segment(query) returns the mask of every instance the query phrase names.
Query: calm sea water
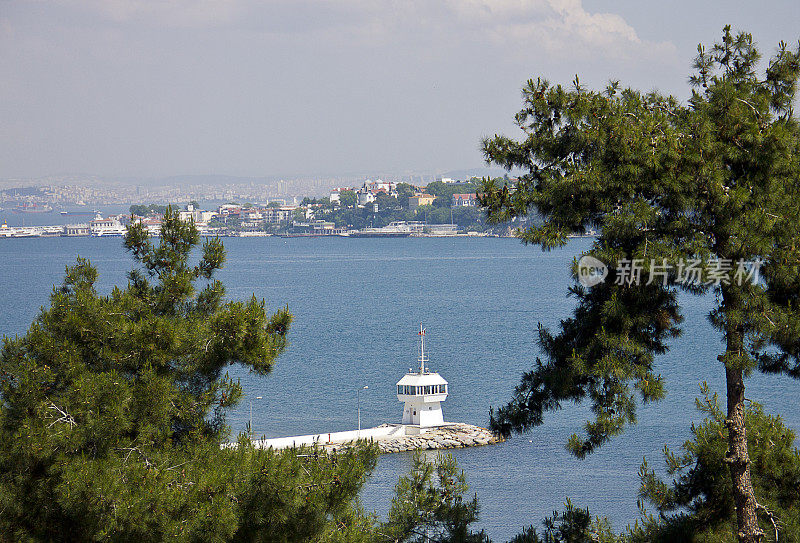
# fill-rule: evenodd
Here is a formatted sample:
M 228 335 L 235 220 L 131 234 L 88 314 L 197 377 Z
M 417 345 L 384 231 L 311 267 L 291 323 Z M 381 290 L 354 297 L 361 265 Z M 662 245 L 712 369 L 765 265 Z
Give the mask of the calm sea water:
M 225 239 L 229 262 L 221 274 L 230 298 L 247 298 L 253 293 L 274 308 L 287 305 L 295 316 L 290 346 L 269 377 L 256 377 L 236 367 L 230 372 L 241 379 L 248 396 L 228 418 L 235 432 L 244 430 L 252 403 L 254 433 L 270 437 L 355 429 L 357 422 L 357 388 L 369 386 L 359 395 L 363 427 L 399 421 L 403 409 L 395 395 L 395 383 L 416 361 L 419 323 L 424 322 L 431 368 L 451 382 L 451 394 L 443 405 L 446 420 L 486 425 L 490 406 L 505 403 L 521 375 L 537 357 L 536 323 L 552 326 L 569 316 L 575 300 L 566 297 L 569 262 L 590 245 L 590 240 L 574 240 L 565 248 L 547 254 L 511 239 L 420 238 L 416 239 L 268 238 L 260 239 Z M 640 423 L 584 461 L 574 459 L 563 448 L 568 436 L 580 428 L 588 415 L 585 405 L 571 406 L 547 415 L 545 424 L 526 436 L 517 436 L 500 445 L 453 451 L 481 505 L 480 525 L 496 542 L 505 540 L 559 508 L 566 497 L 610 518 L 617 529 L 637 518 L 637 469 L 645 455 L 653 466 L 662 465 L 662 446 L 678 447 L 689 435 L 690 422 L 703 419 L 693 408 L 699 382 L 705 379 L 718 392 L 724 391 L 723 373 L 716 359 L 722 343 L 705 319 L 714 299 L 684 297 L 685 333 L 658 362 L 669 392 L 665 401 L 638 409 Z M 100 270 L 99 290 L 107 293 L 113 284 L 122 284 L 132 262 L 117 239 L 0 239 L 0 334 L 23 333 L 76 256 L 88 257 Z M 756 375 L 748 380 L 748 397 L 764 403 L 769 412 L 781 414 L 793 430 L 800 430 L 796 400 L 800 384 L 786 378 Z M 364 505 L 385 517 L 397 478 L 409 470 L 409 454 L 384 455 L 363 493 Z

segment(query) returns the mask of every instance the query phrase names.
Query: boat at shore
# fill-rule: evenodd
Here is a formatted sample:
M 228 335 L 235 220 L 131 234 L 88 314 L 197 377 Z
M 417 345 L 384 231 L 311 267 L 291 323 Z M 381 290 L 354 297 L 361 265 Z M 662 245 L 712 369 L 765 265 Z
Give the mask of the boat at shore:
M 70 216 L 91 215 L 95 215 L 99 213 L 100 212 L 95 210 L 91 211 L 72 211 L 62 210 L 64 211 L 60 211 L 60 215 L 65 216 Z
M 366 228 L 359 230 L 350 231 L 343 235 L 347 237 L 357 237 L 368 238 L 366 237 L 391 238 L 408 237 L 416 233 L 421 233 L 424 228 L 424 223 L 418 222 L 394 221 L 383 227 L 377 228 Z
M 53 211 L 53 207 L 49 205 L 45 204 L 27 203 L 20 203 L 11 210 L 15 213 L 49 213 Z
M 89 224 L 90 235 L 93 237 L 120 237 L 125 235 L 127 231 L 126 227 L 115 217 L 104 218 L 98 213 L 94 219 Z
M 350 232 L 341 235 L 344 237 L 363 238 L 401 238 L 408 237 L 412 234 L 409 232 L 391 232 L 369 231 L 372 229 L 364 229 L 366 230 Z

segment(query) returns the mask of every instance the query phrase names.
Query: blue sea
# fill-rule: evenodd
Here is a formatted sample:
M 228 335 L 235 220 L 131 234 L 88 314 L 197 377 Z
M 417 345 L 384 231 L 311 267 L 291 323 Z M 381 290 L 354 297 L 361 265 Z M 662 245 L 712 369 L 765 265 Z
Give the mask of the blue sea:
M 241 380 L 247 396 L 229 418 L 234 434 L 245 429 L 252 408 L 254 434 L 270 437 L 356 429 L 358 389 L 367 386 L 359 395 L 363 427 L 401 420 L 402 408 L 395 395 L 395 382 L 416 363 L 419 325 L 424 323 L 429 366 L 450 381 L 450 395 L 443 405 L 446 420 L 487 426 L 489 409 L 507 402 L 522 372 L 530 368 L 539 352 L 536 340 L 537 322 L 552 327 L 570 315 L 576 301 L 566 296 L 571 260 L 589 247 L 591 239 L 575 239 L 562 249 L 546 253 L 512 239 L 422 238 L 386 239 L 304 238 L 225 239 L 229 262 L 220 274 L 230 298 L 245 299 L 254 294 L 273 308 L 288 306 L 294 317 L 289 348 L 268 377 L 258 377 L 233 366 L 230 373 Z M 646 456 L 651 466 L 663 466 L 663 446 L 678 447 L 689 437 L 689 424 L 703 420 L 693 405 L 703 379 L 719 393 L 724 393 L 724 374 L 716 358 L 723 345 L 705 318 L 714 303 L 713 296 L 700 298 L 683 296 L 684 333 L 657 362 L 669 393 L 664 401 L 639 408 L 639 423 L 583 461 L 575 459 L 563 448 L 569 434 L 580 430 L 589 413 L 586 405 L 569 405 L 546 416 L 545 423 L 527 435 L 516 436 L 503 444 L 453 451 L 481 505 L 479 526 L 495 541 L 504 541 L 561 507 L 566 498 L 610 519 L 618 530 L 637 519 L 638 467 Z M 89 258 L 100 270 L 99 289 L 108 293 L 114 284 L 123 284 L 132 263 L 119 238 L 0 239 L 0 334 L 23 334 L 77 255 Z M 800 414 L 796 408 L 800 383 L 781 377 L 754 375 L 749 379 L 747 397 L 763 403 L 769 412 L 780 414 L 794 431 L 800 430 Z M 381 517 L 386 516 L 397 479 L 410 468 L 410 454 L 383 455 L 363 494 L 364 506 Z

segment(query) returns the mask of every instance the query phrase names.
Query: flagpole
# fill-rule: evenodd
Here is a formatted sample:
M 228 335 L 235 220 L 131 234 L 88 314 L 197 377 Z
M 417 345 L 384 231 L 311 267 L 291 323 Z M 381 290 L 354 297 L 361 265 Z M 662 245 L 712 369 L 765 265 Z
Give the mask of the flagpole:
M 425 361 L 424 350 L 424 341 L 425 331 L 421 323 L 420 325 L 420 330 L 419 334 L 421 337 L 421 345 L 420 368 L 420 375 L 424 374 L 424 365 Z

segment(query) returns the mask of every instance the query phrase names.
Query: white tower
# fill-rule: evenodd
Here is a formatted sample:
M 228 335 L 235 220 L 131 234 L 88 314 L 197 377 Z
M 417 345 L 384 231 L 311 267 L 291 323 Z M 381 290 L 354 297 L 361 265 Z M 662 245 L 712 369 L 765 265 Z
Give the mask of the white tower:
M 429 371 L 425 364 L 428 360 L 424 352 L 424 341 L 425 331 L 421 324 L 419 333 L 421 342 L 420 355 L 419 359 L 420 365 L 418 373 L 410 370 L 397 384 L 397 396 L 399 401 L 404 402 L 404 407 L 402 424 L 417 426 L 421 429 L 444 424 L 441 402 L 445 400 L 448 394 L 448 383 L 437 373 Z

